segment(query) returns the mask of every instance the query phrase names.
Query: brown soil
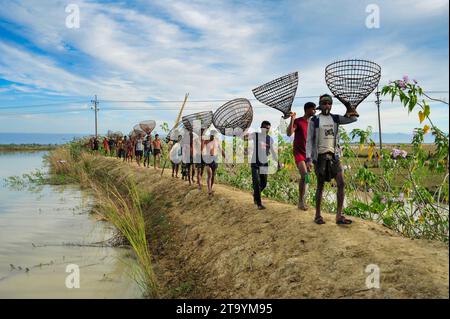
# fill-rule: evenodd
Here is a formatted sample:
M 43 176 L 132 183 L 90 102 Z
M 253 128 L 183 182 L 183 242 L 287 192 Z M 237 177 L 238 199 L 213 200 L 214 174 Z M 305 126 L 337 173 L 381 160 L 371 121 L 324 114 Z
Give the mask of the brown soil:
M 138 183 L 152 194 L 153 199 L 145 211 L 154 250 L 156 272 L 167 297 L 208 298 L 449 298 L 449 246 L 441 242 L 407 239 L 376 223 L 354 218 L 351 226 L 339 226 L 335 224 L 333 215 L 323 214 L 326 224 L 320 226 L 313 223 L 313 209 L 307 212 L 299 211 L 296 207 L 265 199 L 266 211 L 256 210 L 251 194 L 222 185 L 215 185 L 215 196 L 209 200 L 205 188 L 201 191 L 181 180 L 170 178 L 169 168 L 161 178 L 159 169 L 135 167 Z M 367 289 L 365 268 L 370 264 L 374 264 L 380 267 L 380 288 Z

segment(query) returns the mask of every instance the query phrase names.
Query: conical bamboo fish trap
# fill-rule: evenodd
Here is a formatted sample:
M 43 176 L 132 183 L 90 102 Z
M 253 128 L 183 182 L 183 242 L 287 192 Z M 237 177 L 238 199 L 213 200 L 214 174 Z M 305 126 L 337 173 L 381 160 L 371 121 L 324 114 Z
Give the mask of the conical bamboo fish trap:
M 325 80 L 331 92 L 337 97 L 344 101 L 349 102 L 350 106 L 354 109 L 366 98 L 377 87 L 381 77 L 381 68 L 378 64 L 366 60 L 352 59 L 350 60 L 345 60 L 337 61 L 328 65 L 325 70 Z
M 289 74 L 273 80 L 254 89 L 252 91 L 257 100 L 264 104 L 276 109 L 283 113 L 284 118 L 288 118 L 290 114 L 291 108 L 294 100 L 298 85 L 298 72 L 294 72 Z
M 200 121 L 200 128 L 205 130 L 209 128 L 210 127 L 212 123 L 213 113 L 212 111 L 207 111 L 203 112 L 200 112 L 188 115 L 182 117 L 182 121 L 183 125 L 187 130 L 193 132 L 194 128 L 195 121 Z
M 147 134 L 151 134 L 151 133 L 154 129 L 156 126 L 156 122 L 153 120 L 147 120 L 139 123 L 140 128 Z
M 213 117 L 213 123 L 215 127 L 219 130 L 221 134 L 229 136 L 234 136 L 237 128 L 242 132 L 245 132 L 250 126 L 252 122 L 253 118 L 253 111 L 251 103 L 247 99 L 243 98 L 239 98 L 230 101 L 226 103 L 214 112 Z

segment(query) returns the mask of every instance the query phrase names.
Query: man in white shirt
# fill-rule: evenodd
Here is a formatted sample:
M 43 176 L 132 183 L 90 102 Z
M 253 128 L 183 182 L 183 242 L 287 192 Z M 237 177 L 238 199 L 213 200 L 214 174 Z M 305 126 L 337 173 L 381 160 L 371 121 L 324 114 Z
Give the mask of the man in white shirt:
M 309 121 L 306 148 L 306 161 L 309 170 L 314 162 L 317 179 L 316 202 L 316 213 L 314 221 L 319 225 L 325 223 L 321 215 L 321 211 L 320 207 L 323 193 L 324 183 L 335 179 L 337 186 L 337 203 L 336 224 L 343 225 L 352 224 L 351 220 L 345 218 L 342 213 L 344 198 L 344 178 L 339 159 L 337 143 L 339 125 L 352 123 L 356 121 L 357 117 L 346 117 L 330 113 L 333 101 L 331 95 L 325 94 L 319 98 L 319 107 L 322 113 L 315 116 Z M 348 108 L 348 103 L 338 97 L 339 100 Z
M 139 135 L 136 141 L 135 148 L 136 163 L 137 161 L 138 166 L 140 166 L 140 162 L 142 158 L 144 149 L 144 141 L 142 137 L 140 136 Z

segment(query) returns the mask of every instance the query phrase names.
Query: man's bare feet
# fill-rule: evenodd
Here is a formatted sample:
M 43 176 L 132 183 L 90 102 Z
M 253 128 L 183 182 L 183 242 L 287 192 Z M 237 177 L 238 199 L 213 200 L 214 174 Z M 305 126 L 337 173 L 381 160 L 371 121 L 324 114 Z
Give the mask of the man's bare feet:
M 308 206 L 303 203 L 299 203 L 297 207 L 298 207 L 299 210 L 307 211 L 309 208 Z

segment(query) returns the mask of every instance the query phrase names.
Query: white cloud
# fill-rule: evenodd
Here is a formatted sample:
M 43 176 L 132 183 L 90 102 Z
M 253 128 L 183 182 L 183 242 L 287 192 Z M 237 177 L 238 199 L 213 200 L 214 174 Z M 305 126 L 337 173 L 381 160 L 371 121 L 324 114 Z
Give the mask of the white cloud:
M 181 100 L 185 92 L 190 92 L 190 99 L 231 99 L 239 96 L 252 98 L 251 88 L 296 69 L 301 74 L 298 95 L 316 95 L 328 91 L 323 74 L 329 58 L 364 57 L 378 62 L 383 68 L 382 84 L 406 74 L 419 79 L 425 88 L 448 89 L 448 52 L 443 55 L 440 51 L 411 47 L 395 31 L 366 41 L 349 42 L 346 56 L 339 53 L 342 48 L 328 48 L 326 53 L 318 52 L 313 63 L 303 61 L 300 54 L 314 41 L 321 42 L 313 37 L 297 38 L 295 32 L 286 37 L 283 30 L 285 21 L 277 15 L 277 6 L 262 2 L 244 4 L 226 1 L 212 3 L 199 1 L 186 2 L 162 1 L 138 2 L 142 7 L 133 9 L 127 8 L 121 3 L 109 4 L 90 1 L 73 1 L 80 5 L 81 21 L 80 29 L 67 29 L 64 24 L 66 14 L 64 10 L 65 3 L 58 1 L 41 1 L 38 6 L 34 1 L 5 2 L 0 16 L 21 26 L 16 32 L 27 38 L 45 55 L 16 44 L 0 42 L 0 76 L 8 80 L 19 83 L 18 88 L 24 91 L 42 90 L 47 94 L 60 94 L 90 98 L 95 93 L 101 99 L 138 100 L 158 99 Z M 353 17 L 347 21 L 333 20 L 334 32 L 352 27 L 365 15 L 364 10 L 359 17 L 352 14 L 365 4 L 352 5 L 349 1 L 331 5 L 329 1 L 320 3 L 313 1 L 279 4 L 301 20 L 307 17 L 332 14 L 339 7 Z M 439 13 L 449 5 L 438 0 L 427 2 L 416 1 L 405 3 L 381 2 L 383 19 L 392 19 L 406 11 L 419 20 Z M 144 116 L 160 120 L 173 121 L 177 110 L 165 110 L 148 112 L 108 112 L 106 105 L 101 103 L 103 123 L 124 130 Z M 263 118 L 278 123 L 280 114 L 268 107 L 255 109 L 255 128 Z M 364 119 L 367 113 L 373 119 L 372 113 L 364 111 L 368 105 L 363 104 L 359 124 L 373 123 Z M 401 121 L 403 109 L 389 114 L 389 121 Z M 215 109 L 223 103 L 204 104 L 205 109 Z M 289 39 L 293 39 L 304 46 L 292 48 Z M 115 104 L 125 108 L 137 107 L 135 103 Z M 295 108 L 300 107 L 305 101 L 296 100 Z M 289 50 L 300 52 L 298 57 Z M 422 9 L 424 15 L 417 16 Z M 156 106 L 143 104 L 151 108 Z

